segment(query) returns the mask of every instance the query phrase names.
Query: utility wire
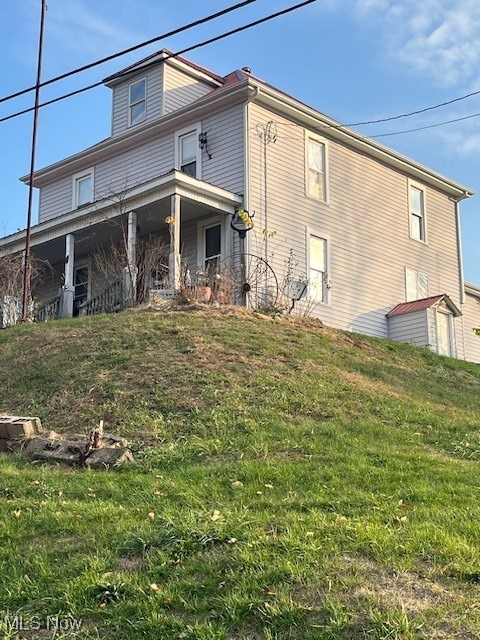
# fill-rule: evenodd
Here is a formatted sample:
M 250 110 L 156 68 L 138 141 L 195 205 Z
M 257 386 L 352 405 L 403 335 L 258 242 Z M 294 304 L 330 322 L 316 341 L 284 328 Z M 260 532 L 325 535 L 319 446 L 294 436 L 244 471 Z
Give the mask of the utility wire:
M 126 49 L 60 75 L 40 83 L 39 87 L 41 88 L 59 81 L 107 62 L 159 41 L 191 29 L 192 28 L 203 24 L 257 1 L 258 0 L 245 0 L 227 8 L 178 28 Z M 13 99 L 30 92 L 36 89 L 36 85 L 27 88 L 6 96 L 0 99 L 0 103 Z
M 172 57 L 178 56 L 236 34 L 268 21 L 296 10 L 317 1 L 318 0 L 305 0 L 305 1 L 247 24 L 224 33 L 201 42 L 174 53 L 166 55 L 162 60 L 166 60 Z M 40 104 L 39 108 L 47 106 L 103 85 L 103 80 L 89 85 Z M 25 114 L 30 112 L 34 109 L 31 107 L 20 111 L 16 112 L 0 119 L 1 123 Z M 158 60 L 141 67 L 145 69 L 158 63 Z M 123 74 L 119 74 L 118 77 L 132 73 L 137 70 L 128 70 Z
M 443 122 L 425 126 L 399 131 L 387 133 L 368 136 L 370 138 L 377 138 L 397 135 L 424 130 L 442 126 L 452 123 L 458 122 L 477 117 L 480 117 L 480 113 L 477 113 L 454 119 L 448 120 Z
M 365 125 L 381 123 L 417 115 L 428 111 L 437 109 L 444 106 L 447 106 L 466 99 L 480 94 L 480 90 L 455 98 L 451 100 L 427 107 L 414 111 L 406 113 L 379 119 L 361 122 L 351 123 L 345 126 L 351 127 Z

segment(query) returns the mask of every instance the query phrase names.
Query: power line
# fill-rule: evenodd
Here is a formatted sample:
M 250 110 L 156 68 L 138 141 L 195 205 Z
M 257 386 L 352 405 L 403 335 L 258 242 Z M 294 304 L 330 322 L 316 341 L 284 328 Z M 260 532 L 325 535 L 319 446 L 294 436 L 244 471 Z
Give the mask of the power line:
M 407 133 L 419 131 L 433 128 L 447 125 L 448 124 L 458 122 L 477 117 L 480 117 L 480 113 L 477 113 L 466 116 L 449 120 L 443 122 L 425 126 L 399 131 L 381 134 L 374 135 L 368 136 L 371 138 L 377 138 L 391 136 L 399 135 Z
M 474 92 L 434 105 L 410 112 L 397 115 L 374 120 L 352 123 L 343 126 L 353 127 L 357 126 L 381 123 L 417 115 L 428 111 L 437 109 L 444 106 L 447 106 L 466 99 L 480 94 L 480 90 Z
M 172 57 L 178 56 L 236 34 L 296 10 L 317 1 L 318 0 L 304 0 L 303 2 L 274 13 L 252 22 L 201 42 L 174 53 L 166 55 L 162 60 L 166 60 Z M 39 108 L 47 106 L 103 85 L 103 80 L 89 85 L 40 104 Z M 0 123 L 4 122 L 24 114 L 31 112 L 34 108 L 30 107 L 21 111 L 16 112 L 0 119 Z M 159 62 L 155 61 L 141 67 L 145 69 L 158 63 Z M 127 75 L 135 71 L 128 71 L 118 76 Z
M 222 10 L 161 35 L 126 49 L 60 75 L 42 82 L 39 86 L 41 88 L 105 63 L 166 38 L 173 36 L 210 21 L 257 1 L 259 0 L 245 0 Z M 36 89 L 36 85 L 27 88 L 6 96 L 0 99 L 0 103 L 13 99 L 30 92 Z

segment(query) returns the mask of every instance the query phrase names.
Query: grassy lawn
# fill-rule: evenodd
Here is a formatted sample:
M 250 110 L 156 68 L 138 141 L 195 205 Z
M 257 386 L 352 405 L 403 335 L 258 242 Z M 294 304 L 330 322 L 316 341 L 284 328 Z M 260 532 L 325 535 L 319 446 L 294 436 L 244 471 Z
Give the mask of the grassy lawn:
M 480 620 L 480 366 L 435 356 L 430 351 L 326 329 L 313 320 L 276 320 L 242 311 L 199 310 L 173 313 L 128 313 L 14 328 L 0 332 L 0 412 L 40 416 L 45 427 L 61 431 L 87 432 L 103 418 L 106 430 L 128 438 L 139 464 L 106 473 L 28 463 L 19 456 L 0 455 L 0 638 L 128 640 L 153 639 L 224 640 L 477 639 Z

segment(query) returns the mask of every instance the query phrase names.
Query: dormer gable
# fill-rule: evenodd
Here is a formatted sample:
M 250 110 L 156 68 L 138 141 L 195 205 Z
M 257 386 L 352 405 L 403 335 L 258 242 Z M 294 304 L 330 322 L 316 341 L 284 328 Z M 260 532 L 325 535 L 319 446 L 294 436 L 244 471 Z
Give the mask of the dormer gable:
M 103 84 L 112 89 L 112 136 L 116 136 L 158 119 L 190 104 L 209 93 L 223 84 L 223 78 L 167 50 L 163 49 L 105 79 Z

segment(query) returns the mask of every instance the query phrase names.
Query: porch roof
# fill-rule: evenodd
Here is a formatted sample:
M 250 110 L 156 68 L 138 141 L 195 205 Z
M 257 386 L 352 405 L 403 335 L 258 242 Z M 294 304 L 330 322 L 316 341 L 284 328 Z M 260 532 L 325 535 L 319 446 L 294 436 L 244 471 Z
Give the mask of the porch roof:
M 146 207 L 176 194 L 180 195 L 186 206 L 200 205 L 210 210 L 231 214 L 243 203 L 243 196 L 189 176 L 175 168 L 167 173 L 138 185 L 115 197 L 103 199 L 35 225 L 31 229 L 31 247 L 36 246 L 109 220 L 129 211 Z M 25 248 L 26 229 L 0 239 L 0 257 L 18 252 Z

